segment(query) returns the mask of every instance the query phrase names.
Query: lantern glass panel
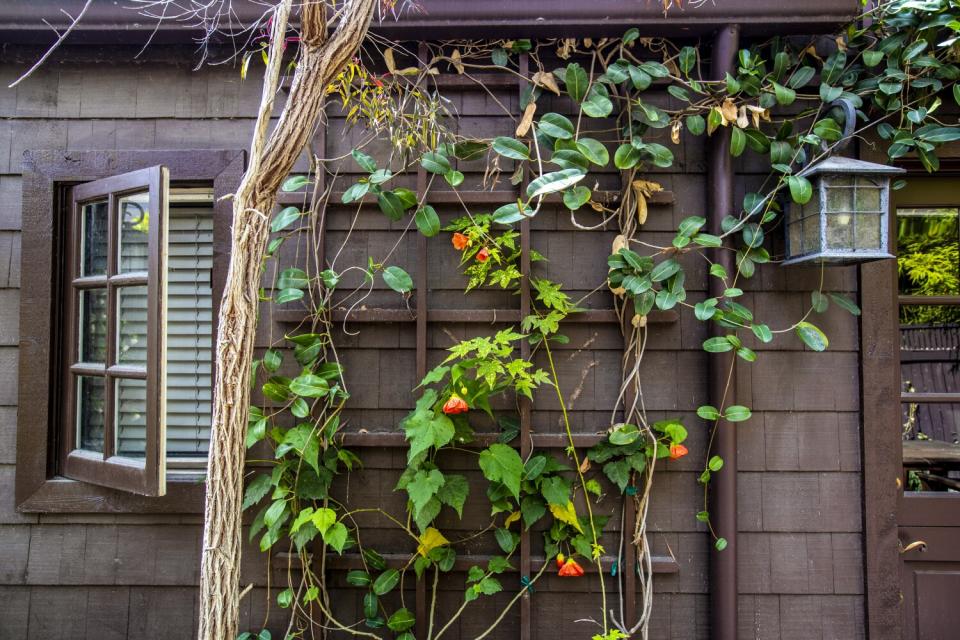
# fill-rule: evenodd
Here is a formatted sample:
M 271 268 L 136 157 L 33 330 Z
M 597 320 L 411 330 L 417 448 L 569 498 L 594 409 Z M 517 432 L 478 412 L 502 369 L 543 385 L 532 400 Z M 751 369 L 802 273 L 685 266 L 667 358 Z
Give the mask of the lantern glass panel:
M 855 240 L 857 250 L 879 250 L 881 246 L 881 223 L 882 221 L 880 213 L 862 213 L 857 216 L 855 228 L 856 237 Z
M 826 234 L 826 248 L 832 251 L 850 250 L 854 250 L 854 214 L 851 212 L 831 212 L 827 214 L 826 225 L 827 225 Z
M 840 175 L 823 177 L 827 193 L 827 212 L 850 212 L 854 210 L 855 181 L 854 176 Z

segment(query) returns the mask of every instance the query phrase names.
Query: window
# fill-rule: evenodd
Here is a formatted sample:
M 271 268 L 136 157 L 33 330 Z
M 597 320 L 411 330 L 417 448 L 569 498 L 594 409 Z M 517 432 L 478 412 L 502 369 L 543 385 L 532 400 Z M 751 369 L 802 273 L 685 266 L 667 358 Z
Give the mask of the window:
M 960 488 L 960 339 L 960 201 L 950 180 L 916 178 L 896 196 L 901 379 L 901 420 L 904 444 L 904 462 L 908 469 L 907 489 L 940 490 Z
M 20 404 L 37 410 L 19 413 L 18 436 L 17 497 L 21 509 L 32 511 L 158 511 L 195 512 L 202 508 L 202 485 L 195 476 L 206 464 L 212 408 L 212 369 L 216 306 L 225 276 L 229 238 L 230 202 L 222 198 L 235 190 L 242 174 L 242 152 L 175 151 L 167 152 L 86 152 L 65 157 L 55 152 L 27 153 L 24 169 L 22 330 Z

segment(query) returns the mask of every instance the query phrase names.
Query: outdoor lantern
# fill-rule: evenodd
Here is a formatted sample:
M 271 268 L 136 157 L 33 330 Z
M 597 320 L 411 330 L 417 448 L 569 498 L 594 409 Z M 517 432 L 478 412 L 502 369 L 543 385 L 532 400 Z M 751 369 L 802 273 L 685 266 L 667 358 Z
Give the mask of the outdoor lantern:
M 904 173 L 905 169 L 842 157 L 833 157 L 820 162 L 805 174 L 813 188 L 813 197 L 803 206 L 792 201 L 788 207 L 786 221 L 786 258 L 783 265 L 811 261 L 847 264 L 893 257 L 888 250 L 888 222 L 890 179 L 892 175 Z

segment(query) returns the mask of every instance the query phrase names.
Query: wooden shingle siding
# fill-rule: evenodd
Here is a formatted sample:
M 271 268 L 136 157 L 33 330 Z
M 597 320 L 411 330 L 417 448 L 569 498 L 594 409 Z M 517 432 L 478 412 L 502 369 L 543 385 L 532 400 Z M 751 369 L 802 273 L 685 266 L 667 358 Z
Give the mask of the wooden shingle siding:
M 130 49 L 104 53 L 110 64 L 73 64 L 54 60 L 15 90 L 0 89 L 0 235 L 0 638 L 189 638 L 195 633 L 201 523 L 198 514 L 25 514 L 16 512 L 14 496 L 16 417 L 17 385 L 20 252 L 21 155 L 25 149 L 246 149 L 261 91 L 256 63 L 245 83 L 233 66 L 191 68 L 191 52 L 174 55 L 158 47 L 133 64 Z M 857 321 L 834 311 L 819 322 L 832 340 L 830 352 L 814 355 L 791 335 L 771 345 L 749 344 L 760 352 L 758 363 L 738 369 L 739 401 L 756 409 L 753 420 L 739 424 L 740 636 L 745 639 L 855 639 L 863 636 L 859 394 Z M 703 496 L 697 483 L 707 431 L 693 412 L 707 401 L 705 327 L 684 310 L 677 322 L 652 326 L 642 376 L 650 418 L 682 416 L 689 427 L 692 456 L 660 465 L 649 517 L 654 554 L 675 556 L 680 571 L 655 578 L 657 596 L 650 637 L 690 640 L 708 637 L 708 537 L 693 517 Z M 414 401 L 416 339 L 414 323 L 352 324 L 361 336 L 336 336 L 347 369 L 349 429 L 393 432 Z M 577 433 L 591 433 L 605 426 L 619 381 L 621 338 L 614 325 L 570 324 L 570 344 L 556 349 L 562 385 L 572 397 L 571 421 Z M 551 259 L 533 270 L 563 283 L 571 291 L 587 292 L 601 279 L 612 232 L 575 232 L 564 210 L 548 207 L 533 224 L 533 244 Z M 705 213 L 705 158 L 703 142 L 684 136 L 674 169 L 651 172 L 673 196 L 673 204 L 652 205 L 643 234 L 666 243 L 682 218 Z M 749 303 L 776 329 L 800 316 L 820 278 L 820 269 L 767 267 L 744 286 Z M 464 297 L 455 254 L 440 236 L 428 245 L 430 308 L 517 308 L 515 295 L 483 289 Z M 403 512 L 405 498 L 393 490 L 404 451 L 357 449 L 367 465 L 337 489 L 351 501 Z M 597 584 L 563 582 L 550 576 L 537 589 L 531 616 L 540 638 L 550 637 L 558 621 L 596 615 Z M 267 611 L 268 559 L 251 543 L 244 548 L 242 585 L 255 585 L 242 604 L 242 628 L 260 628 Z M 361 216 L 354 238 L 337 265 L 354 265 L 392 245 L 401 226 L 372 211 Z M 493 136 L 506 130 L 496 104 L 481 92 L 451 93 L 464 133 Z M 484 324 L 432 323 L 428 333 L 428 364 L 440 360 L 453 339 L 489 329 Z M 538 393 L 531 425 L 537 433 L 561 433 L 559 406 L 550 393 Z M 334 104 L 325 149 L 327 157 L 344 154 L 364 136 L 358 128 L 346 132 Z M 357 519 L 378 548 L 409 547 L 409 540 L 367 513 Z M 337 247 L 345 236 L 353 209 L 335 205 L 330 210 L 327 247 Z M 440 523 L 453 531 L 468 531 L 484 521 L 486 506 L 481 499 L 467 509 L 462 523 L 446 515 Z M 830 268 L 825 273 L 826 289 L 856 292 L 856 270 Z M 263 317 L 256 344 L 263 349 L 290 328 L 289 322 Z M 360 607 L 358 589 L 342 589 L 334 593 L 337 609 L 352 621 Z M 414 237 L 402 244 L 391 260 L 414 274 L 418 263 Z M 472 638 L 485 626 L 482 613 L 466 614 L 451 638 Z M 691 301 L 706 296 L 706 271 L 701 263 L 687 273 Z M 441 587 L 441 609 L 451 610 L 463 594 L 459 575 Z M 378 281 L 368 306 L 403 304 Z M 749 160 L 741 160 L 738 193 L 760 180 Z M 443 465 L 476 474 L 474 462 L 467 456 L 448 456 Z M 515 609 L 495 637 L 515 638 L 520 618 Z M 273 606 L 269 625 L 276 636 L 285 628 L 286 613 Z M 481 164 L 465 163 L 466 184 L 480 184 Z M 496 90 L 498 99 L 518 112 L 516 91 Z M 461 212 L 452 204 L 436 205 L 444 223 Z M 6 85 L 24 66 L 0 66 L 0 78 Z M 611 521 L 604 545 L 612 550 L 620 523 Z M 288 242 L 280 265 L 292 265 L 297 248 Z M 540 111 L 565 108 L 561 100 L 546 98 Z M 274 564 L 271 586 L 276 587 L 286 568 Z M 343 186 L 358 169 L 345 162 Z M 508 168 L 496 188 L 509 193 Z M 571 624 L 571 632 L 586 635 L 587 626 Z M 476 550 L 492 549 L 492 540 L 481 540 Z

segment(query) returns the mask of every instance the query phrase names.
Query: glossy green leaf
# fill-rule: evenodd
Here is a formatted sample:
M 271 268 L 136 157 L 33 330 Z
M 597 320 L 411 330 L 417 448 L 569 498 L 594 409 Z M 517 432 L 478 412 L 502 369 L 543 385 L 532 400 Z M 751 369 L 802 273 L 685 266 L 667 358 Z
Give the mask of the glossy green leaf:
M 383 270 L 383 277 L 384 281 L 390 288 L 399 293 L 404 294 L 408 293 L 413 290 L 413 281 L 409 274 L 404 270 L 397 266 L 389 266 Z
M 547 135 L 553 138 L 564 140 L 573 138 L 575 129 L 573 124 L 569 119 L 562 115 L 555 113 L 548 113 L 541 117 L 538 125 L 540 130 Z
M 525 160 L 529 159 L 529 150 L 527 145 L 513 138 L 501 136 L 494 139 L 492 146 L 495 152 L 502 156 L 516 160 Z
M 419 231 L 426 237 L 432 237 L 438 234 L 440 230 L 440 220 L 438 215 L 434 208 L 430 205 L 425 205 L 417 210 L 414 217 L 415 223 Z
M 576 169 L 564 169 L 559 171 L 543 174 L 529 184 L 526 191 L 528 197 L 533 198 L 564 190 L 582 180 L 587 175 L 583 172 Z
M 271 232 L 276 233 L 287 228 L 301 217 L 301 212 L 296 207 L 290 206 L 291 207 L 286 207 L 276 214 L 271 223 Z
M 815 351 L 823 351 L 830 345 L 827 337 L 819 328 L 812 324 L 804 321 L 797 324 L 795 330 L 798 336 L 808 347 Z
M 396 569 L 388 569 L 378 576 L 372 585 L 372 590 L 378 597 L 386 594 L 393 590 L 399 582 L 400 578 L 400 572 Z

